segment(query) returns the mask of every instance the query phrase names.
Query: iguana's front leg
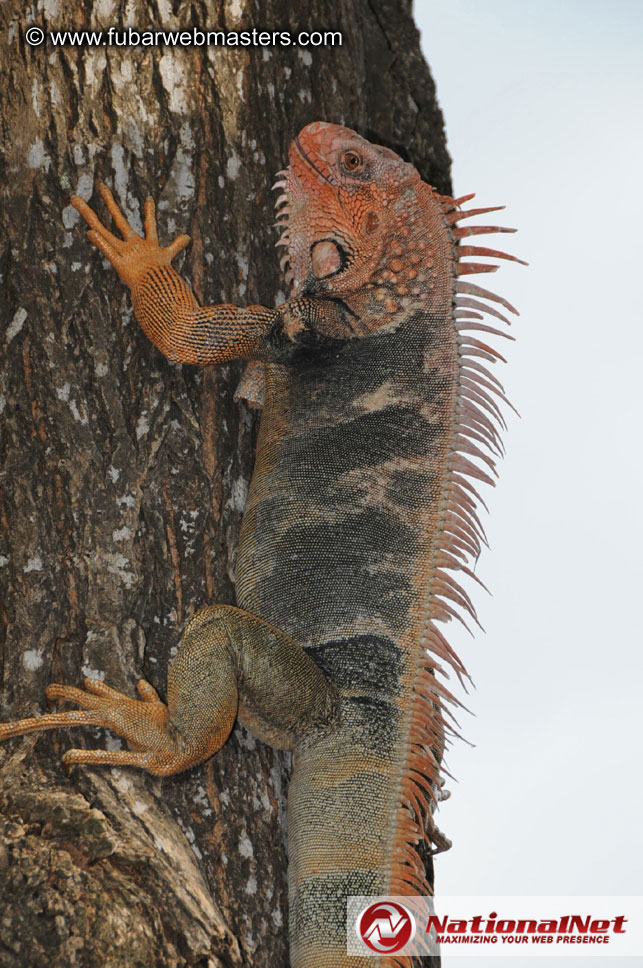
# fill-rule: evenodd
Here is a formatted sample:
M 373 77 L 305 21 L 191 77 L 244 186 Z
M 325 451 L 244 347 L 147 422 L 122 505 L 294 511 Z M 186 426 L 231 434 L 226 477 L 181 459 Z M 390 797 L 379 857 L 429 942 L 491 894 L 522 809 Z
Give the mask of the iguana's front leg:
M 357 312 L 343 301 L 321 296 L 295 298 L 276 309 L 255 305 L 243 308 L 228 304 L 200 307 L 188 285 L 171 266 L 171 261 L 190 241 L 188 235 L 180 235 L 166 248 L 158 244 L 154 200 L 149 196 L 145 202 L 145 239 L 138 235 L 125 219 L 108 188 L 100 183 L 99 191 L 123 239 L 119 239 L 108 230 L 84 200 L 75 195 L 70 201 L 90 227 L 88 238 L 107 258 L 130 289 L 136 316 L 145 334 L 166 357 L 175 362 L 199 365 L 209 365 L 239 359 L 279 362 L 286 362 L 313 332 L 329 340 L 353 339 L 361 323 Z
M 326 727 L 333 722 L 337 701 L 336 688 L 328 681 L 319 667 L 293 639 L 251 614 L 231 606 L 219 605 L 203 609 L 189 622 L 168 676 L 167 706 L 162 703 L 152 685 L 142 680 L 137 684 L 140 700 L 132 699 L 97 680 L 85 679 L 85 690 L 58 684 L 48 686 L 47 698 L 77 703 L 83 710 L 47 714 L 0 725 L 0 740 L 53 728 L 85 725 L 102 726 L 128 741 L 132 750 L 113 751 L 72 749 L 63 755 L 64 764 L 133 765 L 160 776 L 179 772 L 206 760 L 222 747 L 238 716 L 258 737 L 278 748 L 292 748 L 297 737 L 313 727 Z
M 101 183 L 99 191 L 123 239 L 119 238 L 109 231 L 83 199 L 74 195 L 70 201 L 90 227 L 88 238 L 104 255 L 130 289 L 137 319 L 148 337 L 166 357 L 175 362 L 202 365 L 220 363 L 235 359 L 255 358 L 261 354 L 261 346 L 271 328 L 280 318 L 279 311 L 261 306 L 250 306 L 244 309 L 228 304 L 200 307 L 188 285 L 171 266 L 171 260 L 190 243 L 189 235 L 180 235 L 166 248 L 158 244 L 154 201 L 150 196 L 145 200 L 144 214 L 145 238 L 140 237 L 131 227 L 117 205 L 110 190 Z

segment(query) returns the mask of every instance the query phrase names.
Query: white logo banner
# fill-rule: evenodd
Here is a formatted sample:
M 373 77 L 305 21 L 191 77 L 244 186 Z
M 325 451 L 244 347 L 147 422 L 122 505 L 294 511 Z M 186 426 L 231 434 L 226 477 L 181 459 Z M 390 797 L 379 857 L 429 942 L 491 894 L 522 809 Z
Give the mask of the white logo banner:
M 350 897 L 347 902 L 347 950 L 350 955 L 380 957 L 384 954 L 427 956 L 449 953 L 460 956 L 491 955 L 495 957 L 625 956 L 643 958 L 643 896 L 439 896 L 434 898 L 392 896 L 388 897 Z

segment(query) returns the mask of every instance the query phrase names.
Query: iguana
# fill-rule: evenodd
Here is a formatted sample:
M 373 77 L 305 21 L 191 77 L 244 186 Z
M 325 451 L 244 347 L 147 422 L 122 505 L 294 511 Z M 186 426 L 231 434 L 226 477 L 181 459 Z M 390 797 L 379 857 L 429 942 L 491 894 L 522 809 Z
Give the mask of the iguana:
M 475 577 L 466 562 L 479 555 L 483 535 L 473 480 L 490 482 L 500 445 L 502 387 L 486 366 L 501 358 L 479 335 L 497 332 L 481 314 L 505 318 L 491 302 L 516 312 L 505 300 L 463 278 L 498 266 L 466 261 L 467 257 L 514 258 L 502 252 L 462 243 L 469 236 L 513 229 L 460 223 L 493 208 L 462 210 L 463 199 L 441 196 L 395 153 L 335 124 L 315 122 L 305 127 L 289 148 L 289 166 L 278 174 L 278 219 L 291 298 L 279 307 L 200 306 L 170 262 L 190 241 L 182 234 L 164 249 L 158 245 L 153 199 L 145 201 L 145 238 L 134 233 L 105 185 L 99 190 L 122 239 L 109 232 L 81 197 L 71 202 L 89 225 L 88 237 L 128 284 L 140 327 L 166 357 L 179 363 L 207 365 L 238 359 L 260 362 L 265 372 L 265 398 L 256 461 L 241 533 L 236 576 L 237 607 L 210 604 L 190 620 L 169 673 L 166 705 L 147 681 L 138 682 L 139 699 L 129 698 L 96 679 L 85 679 L 85 690 L 53 683 L 46 695 L 82 708 L 1 725 L 0 739 L 56 727 L 97 724 L 128 740 L 131 750 L 69 750 L 64 763 L 137 766 L 163 777 L 206 760 L 224 744 L 237 717 L 264 741 L 295 753 L 289 800 L 290 957 L 293 968 L 408 965 L 404 958 L 361 959 L 346 954 L 345 901 L 348 895 L 401 895 L 430 893 L 419 851 L 423 840 L 439 849 L 449 845 L 432 822 L 452 695 L 436 676 L 450 667 L 461 681 L 467 672 L 436 624 L 476 611 L 453 573 Z

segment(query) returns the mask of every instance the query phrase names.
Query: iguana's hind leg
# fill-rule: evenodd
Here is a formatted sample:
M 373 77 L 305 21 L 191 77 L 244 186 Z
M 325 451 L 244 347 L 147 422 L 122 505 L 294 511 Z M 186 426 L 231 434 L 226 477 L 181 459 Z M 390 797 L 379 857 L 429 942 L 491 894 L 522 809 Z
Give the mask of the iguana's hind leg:
M 291 748 L 297 735 L 313 726 L 327 724 L 336 709 L 336 692 L 317 665 L 293 639 L 249 613 L 229 606 L 212 606 L 201 611 L 189 622 L 168 676 L 167 705 L 162 703 L 152 685 L 142 680 L 136 685 L 141 699 L 133 699 L 94 679 L 85 679 L 85 690 L 58 684 L 48 686 L 47 698 L 77 703 L 82 709 L 0 724 L 0 740 L 42 730 L 80 725 L 100 725 L 128 741 L 132 749 L 119 751 L 71 749 L 62 758 L 66 764 L 136 765 L 160 776 L 182 771 L 208 758 L 224 744 L 238 715 L 259 737 L 279 748 Z

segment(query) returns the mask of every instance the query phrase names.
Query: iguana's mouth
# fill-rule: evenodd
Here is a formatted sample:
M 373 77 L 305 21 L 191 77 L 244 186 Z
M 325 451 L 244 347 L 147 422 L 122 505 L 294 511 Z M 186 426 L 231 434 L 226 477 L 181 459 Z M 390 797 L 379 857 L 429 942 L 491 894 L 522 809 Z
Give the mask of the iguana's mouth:
M 298 135 L 291 143 L 289 150 L 289 164 L 287 168 L 277 172 L 273 190 L 281 190 L 275 202 L 276 218 L 275 224 L 282 232 L 274 246 L 285 248 L 280 260 L 280 268 L 287 284 L 291 285 L 293 293 L 297 293 L 305 283 L 311 272 L 311 245 L 324 240 L 326 233 L 322 233 L 321 238 L 311 238 L 311 203 L 314 203 L 314 221 L 316 233 L 324 227 L 326 208 L 324 202 L 327 190 L 337 191 L 330 176 L 330 170 L 324 171 L 325 159 L 317 153 L 314 145 L 302 144 L 302 140 Z M 320 271 L 328 267 L 325 263 L 319 266 Z M 321 199 L 316 197 L 323 188 Z M 326 278 L 330 272 L 319 278 Z
M 331 184 L 329 177 L 319 167 L 320 159 L 314 160 L 315 153 L 305 149 L 298 135 L 291 143 L 289 150 L 289 166 L 277 173 L 273 190 L 280 189 L 282 193 L 276 198 L 275 206 L 277 219 L 275 225 L 280 228 L 281 234 L 275 246 L 285 248 L 280 260 L 280 267 L 286 281 L 296 292 L 303 283 L 308 268 L 301 264 L 303 258 L 308 257 L 308 245 L 298 238 L 299 231 L 304 232 L 309 204 L 309 194 L 306 188 L 308 172 L 314 180 L 321 178 L 324 182 Z M 302 253 L 297 256 L 298 248 L 302 248 Z M 304 177 L 299 177 L 298 168 Z M 305 248 L 306 256 L 302 255 Z
M 294 145 L 302 157 L 311 168 L 326 181 L 329 181 L 328 177 L 322 172 L 306 152 L 303 148 L 298 135 L 294 140 Z

